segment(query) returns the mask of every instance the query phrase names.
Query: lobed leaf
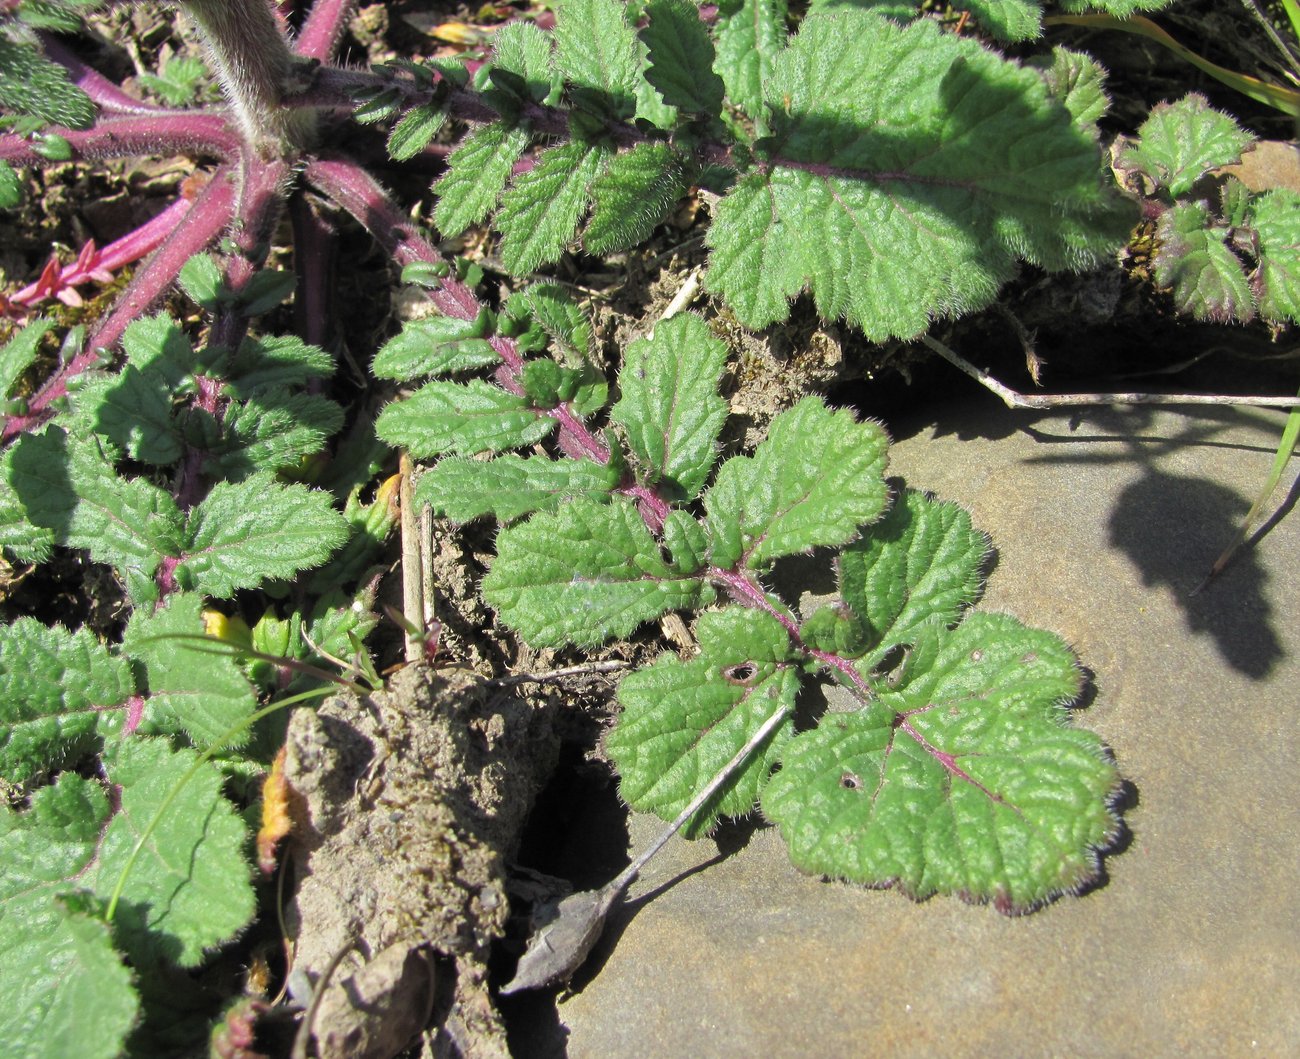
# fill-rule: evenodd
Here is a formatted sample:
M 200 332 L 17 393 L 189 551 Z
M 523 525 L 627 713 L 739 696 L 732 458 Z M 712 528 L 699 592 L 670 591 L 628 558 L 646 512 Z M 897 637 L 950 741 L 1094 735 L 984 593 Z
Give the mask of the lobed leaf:
M 331 495 L 299 485 L 281 485 L 268 474 L 259 474 L 239 482 L 220 481 L 190 514 L 182 560 L 175 572 L 180 584 L 217 598 L 227 598 L 240 589 L 259 587 L 265 579 L 290 579 L 299 571 L 322 565 L 349 536 L 344 518 L 333 506 Z
M 221 793 L 223 776 L 209 764 L 197 765 L 195 751 L 171 749 L 164 740 L 137 738 L 124 741 L 106 759 L 108 781 L 120 792 L 120 808 L 113 815 L 99 845 L 97 861 L 83 878 L 105 900 L 112 892 L 145 829 L 153 822 L 164 799 L 172 798 L 129 871 L 115 921 L 118 930 L 131 939 L 129 948 L 161 955 L 185 967 L 197 966 L 209 949 L 231 938 L 249 922 L 256 907 L 244 850 L 248 833 L 239 815 Z
M 514 22 L 503 26 L 494 33 L 492 63 L 495 70 L 505 70 L 519 78 L 532 101 L 542 103 L 550 99 L 556 87 L 551 38 L 531 22 Z
M 142 730 L 186 734 L 197 745 L 206 747 L 252 714 L 256 706 L 254 692 L 235 659 L 224 654 L 207 652 L 192 639 L 204 634 L 203 599 L 197 592 L 171 595 L 166 606 L 151 613 L 141 607 L 132 614 L 124 636 L 123 651 L 139 664 L 148 691 L 147 714 Z M 230 745 L 243 745 L 247 734 L 236 737 Z
M 721 112 L 725 87 L 722 79 L 714 71 L 716 55 L 714 46 L 696 5 L 688 0 L 650 0 L 644 8 L 648 21 L 639 34 L 648 51 L 648 65 L 645 76 L 667 104 L 692 113 L 716 117 Z
M 552 512 L 540 512 L 526 522 L 502 530 L 498 538 L 497 556 L 482 586 L 483 597 L 526 642 L 536 647 L 593 644 L 630 633 L 639 625 L 671 610 L 707 605 L 713 593 L 699 578 L 682 575 L 663 560 L 654 539 L 632 503 L 619 497 L 607 504 L 577 497 Z
M 559 0 L 553 34 L 555 45 L 554 64 L 567 84 L 574 106 L 611 119 L 628 119 L 636 112 L 635 94 L 640 78 L 638 41 L 627 21 L 625 5 L 617 0 Z
M 874 340 L 917 335 L 936 317 L 953 315 L 987 305 L 1020 257 L 1046 268 L 1082 267 L 1113 251 L 1127 235 L 1129 207 L 1101 182 L 1096 136 L 1050 96 L 1040 76 L 922 21 L 901 28 L 866 12 L 851 10 L 809 16 L 774 63 L 764 89 L 773 117 L 773 136 L 762 145 L 769 161 L 744 175 L 718 205 L 706 239 L 713 251 L 705 286 L 724 296 L 746 326 L 761 327 L 787 316 L 789 299 L 808 288 L 822 316 L 846 318 Z
M 431 381 L 408 398 L 387 406 L 376 421 L 376 434 L 389 444 L 406 449 L 415 457 L 424 458 L 450 453 L 465 455 L 523 447 L 541 441 L 555 429 L 556 421 L 534 408 L 527 398 L 508 393 L 480 379 L 464 384 Z
M 756 448 L 752 457 L 735 457 L 724 463 L 705 497 L 715 566 L 730 567 L 738 563 L 759 570 L 782 556 L 808 551 L 817 546 L 838 546 L 856 538 L 861 528 L 875 520 L 884 510 L 889 494 L 883 478 L 888 438 L 876 423 L 857 423 L 848 411 L 831 411 L 818 398 L 810 397 L 773 419 L 767 439 Z
M 85 885 L 80 876 L 95 855 L 99 834 L 110 812 L 106 796 L 96 784 L 74 773 L 63 773 L 54 785 L 34 791 L 27 812 L 0 812 L 0 987 L 5 989 L 6 1003 L 0 1007 L 0 1037 L 10 1055 L 56 1059 L 71 1055 L 110 1058 L 120 1053 L 139 1006 L 127 972 L 111 946 L 108 928 L 80 910 L 81 899 L 63 897 Z
M 1248 322 L 1255 314 L 1251 291 L 1242 262 L 1227 243 L 1230 233 L 1226 227 L 1216 223 L 1204 202 L 1178 203 L 1161 215 L 1156 229 L 1160 247 L 1154 259 L 1154 276 L 1159 285 L 1172 288 L 1173 298 L 1179 310 L 1203 320 Z
M 487 461 L 456 457 L 442 460 L 420 479 L 415 494 L 417 503 L 430 505 L 436 513 L 461 524 L 489 514 L 504 524 L 536 511 L 551 511 L 567 500 L 581 496 L 598 502 L 620 484 L 618 468 L 584 459 L 551 460 L 545 457 L 522 457 L 509 454 Z
M 584 247 L 592 254 L 603 255 L 627 249 L 647 239 L 686 189 L 681 156 L 671 147 L 661 143 L 641 143 L 628 150 L 613 155 L 600 173 L 591 183 L 592 212 L 583 235 Z
M 271 390 L 260 393 L 258 397 L 242 403 L 231 402 L 221 423 L 222 441 L 210 449 L 212 467 L 223 477 L 238 481 L 260 472 L 272 473 L 297 467 L 307 458 L 323 450 L 329 439 L 342 428 L 344 411 L 338 404 L 320 395 Z
M 817 727 L 794 738 L 762 797 L 763 812 L 779 826 L 795 864 L 804 870 L 875 885 L 893 884 L 920 898 L 937 892 L 994 901 L 1005 910 L 1024 910 L 1059 893 L 1077 889 L 1097 874 L 1097 850 L 1115 837 L 1116 820 L 1109 806 L 1119 776 L 1096 735 L 1070 727 L 1060 704 L 1078 693 L 1079 680 L 1070 651 L 1052 634 L 1025 628 L 1009 616 L 976 614 L 954 631 L 934 623 L 906 667 L 901 685 L 858 713 L 827 713 Z
M 800 682 L 788 632 L 774 617 L 748 608 L 734 607 L 702 615 L 695 629 L 701 653 L 686 663 L 671 655 L 662 656 L 652 665 L 628 675 L 619 683 L 618 696 L 622 709 L 616 726 L 606 738 L 606 749 L 620 773 L 620 796 L 635 809 L 656 813 L 663 819 L 674 819 L 780 706 L 792 711 Z M 708 830 L 720 815 L 739 816 L 750 812 L 791 734 L 791 724 L 782 724 L 683 829 L 689 838 Z
M 443 237 L 454 237 L 472 225 L 481 222 L 493 209 L 528 141 L 528 132 L 520 127 L 492 122 L 471 132 L 452 153 L 448 160 L 448 172 L 433 186 L 438 202 L 433 213 L 435 222 Z
M 124 574 L 130 595 L 138 602 L 157 597 L 151 579 L 163 557 L 179 554 L 183 519 L 172 497 L 146 480 L 120 477 L 94 440 L 71 439 L 60 427 L 50 427 L 40 434 L 28 434 L 19 439 L 8 467 L 12 487 L 33 525 L 50 529 L 56 542 L 68 547 L 87 549 L 95 560 L 112 565 Z
M 1261 314 L 1270 321 L 1300 322 L 1300 194 L 1287 190 L 1274 190 L 1258 197 L 1252 204 L 1252 225 L 1259 241 L 1258 297 Z
M 497 364 L 501 359 L 487 340 L 474 334 L 479 329 L 475 321 L 466 321 L 444 316 L 430 316 L 407 322 L 399 333 L 383 345 L 375 355 L 371 370 L 377 377 L 404 381 L 423 376 L 437 376 L 455 374 Z
M 523 275 L 558 258 L 575 233 L 588 201 L 588 190 L 609 152 L 578 140 L 545 150 L 533 168 L 518 176 L 502 196 L 496 223 L 502 233 L 501 252 L 502 263 L 512 274 Z
M 591 326 L 585 314 L 562 287 L 552 284 L 539 283 L 526 288 L 520 295 L 533 320 L 551 339 L 566 362 L 585 363 L 590 356 L 592 339 Z
M 973 528 L 968 513 L 955 504 L 933 501 L 918 491 L 906 490 L 883 519 L 872 527 L 870 534 L 847 546 L 838 558 L 840 596 L 864 624 L 864 633 L 871 648 L 858 667 L 867 675 L 897 646 L 911 644 L 922 627 L 935 622 L 947 625 L 957 622 L 963 609 L 974 603 L 979 591 L 981 567 L 990 547 L 986 536 Z
M 158 466 L 170 465 L 184 453 L 173 411 L 175 383 L 162 371 L 151 367 L 141 370 L 129 362 L 119 373 L 92 380 L 76 393 L 76 402 L 80 410 L 86 409 L 89 429 L 111 441 L 134 460 Z
M 619 379 L 622 395 L 611 411 L 611 419 L 623 427 L 631 454 L 640 462 L 639 476 L 646 484 L 656 486 L 671 503 L 692 499 L 702 488 L 716 460 L 717 439 L 727 416 L 728 406 L 717 393 L 727 354 L 726 345 L 713 337 L 701 317 L 685 313 L 657 324 L 652 337 L 635 340 L 627 347 Z
M 111 655 L 85 627 L 71 632 L 61 626 L 48 627 L 25 615 L 0 629 L 0 776 L 10 783 L 22 784 L 43 772 L 56 770 L 96 747 L 110 708 L 123 704 L 136 689 L 127 661 Z
M 777 56 L 786 45 L 787 0 L 724 0 L 718 6 L 718 21 L 715 33 L 716 61 L 713 67 L 725 85 L 727 100 L 742 110 L 754 124 L 757 136 L 766 135 L 767 129 L 764 103 L 769 97 L 767 88 Z
M 1118 161 L 1120 168 L 1139 170 L 1174 196 L 1184 195 L 1210 170 L 1236 162 L 1255 138 L 1240 128 L 1231 117 L 1210 107 L 1206 98 L 1198 93 L 1192 93 L 1174 103 L 1159 103 L 1138 130 L 1138 143 L 1125 147 Z
M 333 357 L 320 347 L 306 343 L 293 335 L 249 337 L 243 341 L 225 371 L 224 393 L 234 398 L 246 399 L 327 378 L 333 374 L 336 366 Z

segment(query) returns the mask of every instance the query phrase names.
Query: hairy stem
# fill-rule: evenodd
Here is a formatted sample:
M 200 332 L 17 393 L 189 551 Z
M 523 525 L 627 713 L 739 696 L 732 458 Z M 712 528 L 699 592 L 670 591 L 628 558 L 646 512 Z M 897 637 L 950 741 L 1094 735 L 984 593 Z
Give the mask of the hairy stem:
M 160 112 L 147 115 L 137 115 L 101 120 L 89 130 L 60 130 L 59 134 L 72 148 L 74 160 L 99 160 L 145 155 L 195 154 L 213 156 L 226 162 L 238 156 L 241 141 L 232 132 L 228 122 L 221 117 L 183 112 Z M 0 159 L 18 165 L 42 167 L 48 165 L 48 160 L 34 151 L 30 139 L 10 134 L 0 135 Z
M 347 25 L 347 20 L 355 6 L 355 0 L 316 0 L 294 44 L 294 52 L 300 56 L 325 62 L 331 57 Z
M 294 59 L 268 0 L 180 0 L 180 5 L 197 25 L 215 72 L 246 141 L 268 155 L 283 156 L 307 145 L 311 131 L 310 112 L 284 107 L 284 98 Z

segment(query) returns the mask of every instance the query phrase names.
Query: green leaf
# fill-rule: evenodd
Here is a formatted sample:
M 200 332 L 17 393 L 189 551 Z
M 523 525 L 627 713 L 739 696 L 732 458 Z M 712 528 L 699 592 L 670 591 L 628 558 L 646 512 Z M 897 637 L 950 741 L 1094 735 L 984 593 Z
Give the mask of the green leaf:
M 881 514 L 889 496 L 883 477 L 888 439 L 876 423 L 857 423 L 848 411 L 831 411 L 813 396 L 773 419 L 767 439 L 758 446 L 752 457 L 735 457 L 724 463 L 706 497 L 709 530 L 714 543 L 714 564 L 728 566 L 739 563 L 754 569 L 764 568 L 777 558 L 823 546 L 844 545 Z
M 234 659 L 225 654 L 208 652 L 190 638 L 204 634 L 203 598 L 196 593 L 172 594 L 165 607 L 151 613 L 141 607 L 132 614 L 124 636 L 123 651 L 141 665 L 148 692 L 146 730 L 187 734 L 196 745 L 207 746 L 249 716 L 256 706 L 253 690 Z M 247 740 L 247 733 L 235 738 L 230 745 L 241 745 Z
M 135 937 L 132 950 L 154 952 L 188 968 L 201 963 L 207 950 L 231 938 L 249 922 L 256 907 L 244 850 L 248 835 L 241 818 L 221 795 L 223 777 L 206 762 L 186 779 L 198 756 L 191 750 L 173 750 L 162 740 L 138 738 L 123 741 L 106 761 L 109 782 L 120 791 L 120 805 L 102 838 L 96 870 L 87 879 L 99 897 L 110 895 L 144 831 L 153 822 L 164 799 L 173 798 L 131 866 L 114 923 L 124 935 Z
M 554 32 L 556 67 L 566 83 L 575 106 L 612 119 L 629 119 L 636 111 L 635 91 L 640 78 L 638 43 L 634 32 L 627 22 L 625 6 L 617 0 L 559 0 Z
M 1126 19 L 1139 12 L 1154 11 L 1169 7 L 1176 0 L 1058 0 L 1060 7 L 1067 12 L 1079 13 L 1091 10 L 1096 10 L 1108 13 L 1120 19 Z
M 60 917 L 49 924 L 50 932 L 26 936 L 14 952 L 0 940 L 0 958 L 5 960 L 5 970 L 0 972 L 0 986 L 9 998 L 18 1000 L 11 1023 L 0 1015 L 0 1033 L 9 1044 L 9 1055 L 32 1059 L 63 1059 L 68 1056 L 114 1058 L 122 1053 L 128 1034 L 139 1017 L 140 1002 L 132 983 L 132 975 L 113 946 L 109 925 L 80 909 L 81 900 L 64 897 L 53 902 Z
M 178 283 L 190 299 L 209 312 L 214 312 L 229 300 L 229 294 L 222 269 L 211 254 L 197 254 L 187 260 L 178 274 Z
M 291 579 L 298 571 L 321 565 L 347 540 L 348 532 L 343 516 L 333 507 L 331 495 L 299 485 L 281 485 L 269 475 L 257 475 L 240 482 L 218 482 L 204 500 L 190 513 L 184 559 L 175 571 L 178 583 L 218 598 L 227 598 L 240 589 L 257 587 L 266 579 Z
M 20 328 L 0 350 L 0 398 L 11 396 L 15 385 L 37 357 L 41 341 L 54 325 L 54 321 L 42 318 L 36 318 Z
M 109 709 L 123 704 L 136 688 L 126 661 L 112 656 L 85 627 L 72 633 L 61 626 L 48 627 L 25 615 L 0 630 L 0 776 L 12 783 L 24 783 L 42 772 L 58 769 L 94 748 L 105 720 L 114 718 Z
M 1172 288 L 1174 301 L 1179 310 L 1204 320 L 1248 322 L 1255 314 L 1251 291 L 1242 262 L 1227 243 L 1230 233 L 1226 227 L 1218 225 L 1203 202 L 1179 203 L 1162 215 L 1156 228 L 1160 247 L 1154 259 L 1154 276 L 1159 285 Z
M 646 484 L 657 486 L 666 500 L 679 502 L 694 498 L 702 488 L 715 461 L 717 440 L 729 408 L 717 391 L 728 353 L 725 344 L 713 337 L 704 321 L 692 314 L 682 314 L 656 325 L 653 337 L 635 340 L 628 346 L 619 379 L 622 395 L 611 411 L 611 419 L 623 427 L 630 450 L 640 463 L 639 474 Z
M 685 190 L 682 159 L 669 145 L 660 143 L 643 143 L 612 156 L 605 168 L 591 183 L 592 212 L 583 236 L 584 247 L 592 254 L 603 255 L 626 249 L 647 239 Z
M 34 791 L 27 812 L 0 811 L 0 984 L 7 1001 L 0 1008 L 0 1040 L 6 1041 L 6 1054 L 33 1059 L 59 1059 L 71 1055 L 111 1059 L 119 1054 L 139 1007 L 127 973 L 112 948 L 107 927 L 81 912 L 81 899 L 60 897 L 85 885 L 81 875 L 95 854 L 99 833 L 110 813 L 107 799 L 97 784 L 73 773 L 62 773 L 55 785 Z
M 757 136 L 766 135 L 765 99 L 770 98 L 766 89 L 777 54 L 786 46 L 787 0 L 724 0 L 718 7 L 718 27 L 715 35 L 717 56 L 714 68 L 724 82 L 728 100 L 743 110 L 754 123 Z
M 935 624 L 906 667 L 901 685 L 857 713 L 828 712 L 816 728 L 793 738 L 762 798 L 763 812 L 779 826 L 795 865 L 806 871 L 874 885 L 894 884 L 918 898 L 939 892 L 995 901 L 1004 910 L 1025 910 L 1061 892 L 1076 890 L 1097 875 L 1097 850 L 1115 837 L 1116 819 L 1108 805 L 1118 786 L 1118 774 L 1095 734 L 1071 728 L 1061 704 L 1077 695 L 1079 678 L 1071 652 L 1052 634 L 1025 628 L 1009 616 L 976 614 L 953 632 Z
M 377 377 L 404 381 L 422 376 L 438 376 L 458 373 L 494 365 L 500 362 L 500 357 L 485 338 L 470 336 L 478 329 L 475 321 L 466 321 L 444 316 L 431 316 L 407 322 L 399 333 L 381 347 L 374 358 L 372 370 Z
M 161 371 L 150 369 L 142 371 L 129 362 L 117 375 L 104 377 L 87 384 L 76 396 L 78 406 L 92 411 L 89 423 L 94 432 L 110 440 L 135 461 L 163 466 L 175 462 L 183 453 L 179 431 L 173 419 L 173 400 L 174 382 Z
M 1286 190 L 1274 190 L 1259 196 L 1252 204 L 1252 224 L 1259 242 L 1259 269 L 1258 278 L 1260 311 L 1266 320 L 1300 322 L 1300 194 Z
M 318 395 L 271 390 L 261 392 L 258 398 L 243 403 L 231 402 L 222 423 L 222 442 L 211 450 L 212 465 L 220 475 L 236 481 L 259 472 L 275 472 L 296 467 L 305 459 L 323 450 L 327 441 L 342 428 L 343 410 L 336 403 Z
M 448 160 L 448 171 L 433 187 L 438 200 L 434 213 L 435 223 L 444 237 L 454 237 L 470 226 L 481 222 L 494 207 L 529 139 L 527 131 L 522 128 L 493 123 L 475 130 L 453 151 Z
M 484 381 L 474 380 L 466 384 L 431 381 L 408 398 L 385 407 L 375 424 L 378 436 L 389 444 L 406 449 L 418 459 L 450 453 L 465 455 L 523 447 L 540 441 L 555 429 L 556 421 L 534 409 L 527 399 L 506 392 Z
M 155 371 L 175 387 L 192 372 L 197 364 L 195 352 L 185 332 L 167 315 L 156 315 L 135 320 L 124 331 L 122 345 L 129 364 L 140 371 Z M 196 260 L 192 258 L 187 267 Z
M 937 502 L 912 489 L 902 493 L 888 514 L 862 538 L 846 547 L 838 559 L 840 596 L 863 622 L 872 650 L 859 667 L 867 675 L 894 647 L 912 643 L 922 625 L 936 621 L 946 625 L 956 622 L 964 608 L 974 603 L 979 592 L 981 568 L 989 548 L 987 537 L 973 528 L 968 514 L 955 504 Z
M 197 57 L 182 57 L 172 58 L 165 62 L 158 76 L 146 73 L 138 74 L 137 79 L 141 86 L 157 95 L 173 106 L 183 106 L 197 101 L 202 86 L 209 73 L 203 61 Z
M 695 629 L 701 653 L 686 663 L 671 655 L 661 656 L 653 665 L 624 677 L 617 690 L 622 712 L 605 746 L 620 775 L 620 796 L 635 809 L 673 819 L 781 705 L 792 711 L 800 682 L 788 632 L 774 617 L 746 608 L 735 607 L 702 615 Z M 720 815 L 735 816 L 749 814 L 789 738 L 791 725 L 783 723 L 683 830 L 689 838 L 708 830 Z
M 523 83 L 528 95 L 534 102 L 541 103 L 548 100 L 555 88 L 551 38 L 531 22 L 514 22 L 501 27 L 493 34 L 492 67 L 515 74 Z
M 1035 39 L 1042 34 L 1041 15 L 1043 6 L 1036 0 L 960 0 L 953 7 L 967 10 L 1000 41 L 1021 41 Z
M 1110 104 L 1105 91 L 1106 70 L 1089 55 L 1054 46 L 1050 58 L 1050 66 L 1045 60 L 1037 63 L 1053 97 L 1059 100 L 1074 117 L 1077 124 L 1085 128 L 1093 125 L 1104 116 Z
M 96 107 L 84 91 L 72 84 L 64 68 L 44 57 L 35 47 L 0 36 L 0 106 L 24 114 L 31 114 L 51 124 L 74 129 L 88 129 L 95 121 Z
M 663 560 L 652 536 L 631 501 L 616 498 L 608 505 L 576 498 L 552 513 L 538 513 L 524 523 L 502 530 L 498 538 L 498 553 L 481 591 L 503 620 L 533 646 L 588 645 L 631 633 L 638 625 L 672 610 L 708 604 L 713 592 L 699 579 L 680 575 Z
M 582 496 L 596 501 L 609 494 L 619 483 L 618 469 L 585 459 L 552 460 L 547 458 L 504 455 L 488 461 L 459 458 L 444 459 L 420 479 L 415 495 L 416 502 L 430 505 L 436 513 L 461 524 L 489 514 L 504 524 L 531 512 L 553 510 L 566 500 Z
M 1130 210 L 1102 180 L 1095 130 L 1079 128 L 1070 112 L 1052 98 L 1040 76 L 922 21 L 903 29 L 863 11 L 843 10 L 836 14 L 810 16 L 775 63 L 765 89 L 773 111 L 774 135 L 761 146 L 771 160 L 745 174 L 719 204 L 706 239 L 713 251 L 705 286 L 725 297 L 743 324 L 759 328 L 787 316 L 789 299 L 809 288 L 823 317 L 844 317 L 876 341 L 919 334 L 938 316 L 954 315 L 988 305 L 1020 257 L 1048 269 L 1081 268 L 1113 252 L 1127 236 Z
M 9 465 L 10 483 L 33 524 L 51 530 L 57 542 L 69 547 L 87 549 L 95 560 L 112 565 L 124 574 L 132 598 L 138 602 L 157 597 L 151 579 L 162 558 L 179 554 L 182 517 L 172 497 L 149 482 L 119 476 L 93 440 L 72 439 L 59 427 L 49 427 L 41 434 L 20 437 Z
M 706 532 L 697 520 L 685 511 L 678 509 L 669 510 L 662 532 L 664 546 L 667 550 L 674 568 L 684 574 L 694 574 L 704 568 L 709 558 L 709 541 Z
M 511 274 L 523 275 L 557 259 L 574 235 L 588 199 L 588 189 L 609 152 L 580 141 L 575 141 L 543 151 L 536 166 L 517 177 L 502 197 L 496 223 L 502 233 L 501 253 L 502 263 Z
M 388 154 L 396 161 L 407 161 L 425 148 L 440 131 L 447 119 L 446 109 L 442 104 L 426 103 L 412 107 L 392 129 L 387 144 Z
M 10 484 L 10 469 L 14 447 L 0 453 L 0 545 L 6 553 L 22 562 L 33 563 L 45 562 L 49 557 L 54 543 L 54 535 L 50 529 L 32 524 L 28 519 L 23 505 Z
M 567 363 L 585 363 L 591 354 L 592 331 L 586 315 L 565 289 L 556 285 L 540 283 L 529 286 L 519 295 L 534 320 L 552 340 Z
M 266 336 L 244 339 L 226 371 L 225 395 L 237 398 L 249 398 L 287 387 L 303 385 L 317 379 L 327 378 L 335 372 L 335 361 L 329 353 L 317 346 L 308 344 L 293 336 Z
M 1142 171 L 1154 182 L 1175 197 L 1188 192 L 1209 170 L 1236 162 L 1255 138 L 1240 128 L 1231 117 L 1210 107 L 1205 97 L 1196 92 L 1174 103 L 1163 103 L 1156 105 L 1138 131 L 1138 143 L 1127 147 L 1120 155 L 1119 167 Z
M 0 161 L 0 209 L 11 209 L 20 206 L 23 200 L 23 185 L 17 173 L 8 162 Z
M 695 4 L 685 0 L 650 0 L 645 9 L 648 21 L 639 36 L 648 49 L 649 63 L 645 76 L 668 104 L 690 112 L 716 117 L 720 114 L 725 88 L 723 81 L 714 71 L 715 49 Z

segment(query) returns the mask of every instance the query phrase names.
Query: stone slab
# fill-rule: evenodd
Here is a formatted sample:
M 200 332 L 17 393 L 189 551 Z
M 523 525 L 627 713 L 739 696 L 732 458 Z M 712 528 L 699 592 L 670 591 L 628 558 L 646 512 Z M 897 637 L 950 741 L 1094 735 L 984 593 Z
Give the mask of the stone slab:
M 999 558 L 984 603 L 1065 636 L 1095 678 L 1095 696 L 1077 720 L 1102 734 L 1130 783 L 1126 848 L 1106 859 L 1104 885 L 1020 919 L 940 897 L 917 905 L 902 896 L 807 878 L 790 867 L 775 829 L 723 830 L 716 841 L 674 842 L 646 871 L 568 1000 L 534 997 L 516 1013 L 514 1045 L 521 1057 L 744 1056 L 1283 1056 L 1300 1054 L 1300 779 L 1296 770 L 1300 632 L 1293 600 L 1300 580 L 1300 516 L 1287 517 L 1209 589 L 1189 595 L 1232 534 L 1268 470 L 1285 416 L 1265 410 L 1094 410 L 1071 415 L 1014 412 L 979 401 L 940 411 L 930 425 L 898 428 L 890 472 L 971 508 L 977 525 L 993 535 Z M 633 850 L 657 833 L 658 821 L 637 816 L 628 825 Z

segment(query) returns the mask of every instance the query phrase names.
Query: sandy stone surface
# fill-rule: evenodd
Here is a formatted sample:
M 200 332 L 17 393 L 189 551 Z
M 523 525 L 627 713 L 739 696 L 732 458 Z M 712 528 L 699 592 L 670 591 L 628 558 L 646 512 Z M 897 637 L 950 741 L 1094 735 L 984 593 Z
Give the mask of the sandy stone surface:
M 890 472 L 971 508 L 977 526 L 992 534 L 1000 557 L 984 602 L 1065 636 L 1095 678 L 1095 692 L 1077 718 L 1108 741 L 1129 784 L 1125 847 L 1106 859 L 1103 886 L 1015 920 L 946 898 L 915 905 L 903 896 L 805 878 L 789 866 L 774 828 L 724 830 L 719 841 L 675 842 L 649 868 L 565 1002 L 534 996 L 521 1005 L 513 1046 L 519 1056 L 621 1057 L 644 1056 L 1279 1056 L 1300 1054 L 1300 778 L 1296 770 L 1300 667 L 1295 592 L 1300 580 L 1300 519 L 1292 513 L 1205 592 L 1189 595 L 1231 535 L 1268 470 L 1285 416 L 1268 410 L 1091 410 L 1070 416 L 1011 412 L 980 400 L 938 412 L 937 425 L 899 427 Z M 658 821 L 634 816 L 628 825 L 634 849 L 654 835 Z

